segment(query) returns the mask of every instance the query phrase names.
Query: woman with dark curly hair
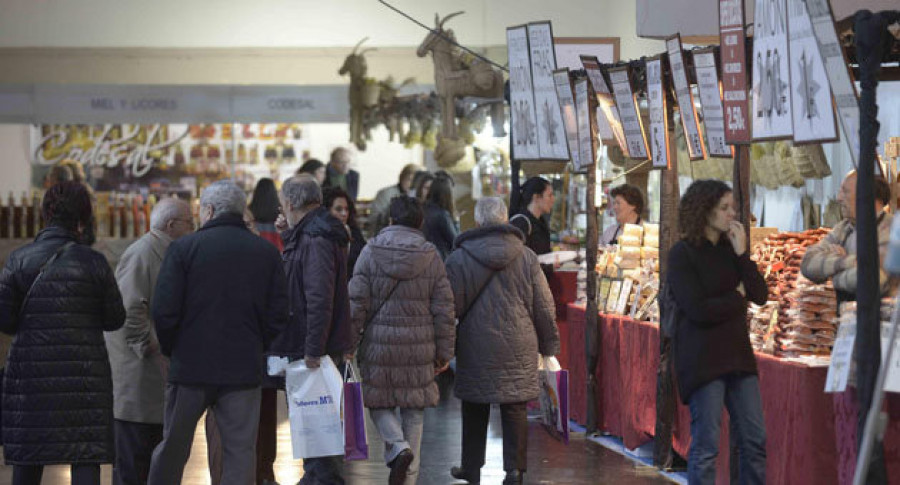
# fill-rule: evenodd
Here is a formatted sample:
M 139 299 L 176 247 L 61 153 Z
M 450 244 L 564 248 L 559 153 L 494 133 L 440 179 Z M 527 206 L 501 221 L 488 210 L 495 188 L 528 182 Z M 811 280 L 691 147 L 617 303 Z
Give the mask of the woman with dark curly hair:
M 113 406 L 111 370 L 103 333 L 119 329 L 125 321 L 125 310 L 113 271 L 104 256 L 83 244 L 84 233 L 92 225 L 92 205 L 90 193 L 82 183 L 71 181 L 57 184 L 47 190 L 42 203 L 42 213 L 47 225 L 31 243 L 13 252 L 0 273 L 0 331 L 15 336 L 2 385 L 3 435 L 4 458 L 7 465 L 13 465 L 12 484 L 17 485 L 39 485 L 45 465 L 71 464 L 72 484 L 100 484 L 100 464 L 112 463 L 114 456 Z
M 356 220 L 356 212 L 355 205 L 347 192 L 338 187 L 328 187 L 323 190 L 323 205 L 330 213 L 333 216 L 342 222 L 347 228 L 350 235 L 350 243 L 348 257 L 348 278 L 352 276 L 355 265 L 363 248 L 367 243 Z
M 723 405 L 728 410 L 740 456 L 741 484 L 764 484 L 766 479 L 766 436 L 755 359 L 747 331 L 747 300 L 764 305 L 768 291 L 764 280 L 749 256 L 747 240 L 743 226 L 735 220 L 736 211 L 731 189 L 719 180 L 699 180 L 692 184 L 681 199 L 678 218 L 683 238 L 669 252 L 667 282 L 674 297 L 678 313 L 674 339 L 675 367 L 681 400 L 690 407 L 692 440 L 688 460 L 689 483 L 695 485 L 714 484 L 716 476 L 715 463 L 718 453 Z
M 616 224 L 610 226 L 602 235 L 600 239 L 600 244 L 617 244 L 618 238 L 621 234 L 624 228 L 625 224 L 640 224 L 645 204 L 643 195 L 640 190 L 635 186 L 627 184 L 622 184 L 612 189 L 609 195 L 612 208 L 615 214 Z

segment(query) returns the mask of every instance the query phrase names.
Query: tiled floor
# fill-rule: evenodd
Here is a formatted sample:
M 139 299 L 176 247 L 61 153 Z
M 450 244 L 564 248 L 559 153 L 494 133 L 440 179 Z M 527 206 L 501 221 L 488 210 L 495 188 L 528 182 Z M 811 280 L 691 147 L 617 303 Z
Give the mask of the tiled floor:
M 670 482 L 656 474 L 652 468 L 639 466 L 619 455 L 585 439 L 583 435 L 574 434 L 568 447 L 550 437 L 538 423 L 531 421 L 529 439 L 529 469 L 525 482 L 531 484 L 600 484 L 633 485 L 665 484 Z M 425 434 L 423 440 L 420 485 L 439 485 L 456 483 L 449 474 L 450 467 L 459 463 L 461 432 L 459 401 L 451 397 L 449 388 L 444 388 L 444 398 L 440 407 L 426 411 Z M 346 468 L 347 484 L 387 484 L 388 470 L 381 460 L 382 450 L 374 425 L 368 424 L 370 461 L 349 463 Z M 285 407 L 279 408 L 279 454 L 275 466 L 276 475 L 281 485 L 294 485 L 302 474 L 301 461 L 291 459 L 290 435 Z M 482 482 L 486 485 L 500 484 L 504 475 L 502 468 L 502 445 L 498 411 L 493 413 L 489 435 L 487 466 L 482 471 Z M 210 483 L 206 461 L 206 445 L 202 419 L 198 425 L 190 460 L 186 468 L 183 485 L 206 485 Z M 67 485 L 69 481 L 68 467 L 48 467 L 44 475 L 43 485 Z M 11 484 L 11 467 L 0 466 L 0 484 Z M 103 466 L 102 485 L 111 484 L 111 467 Z

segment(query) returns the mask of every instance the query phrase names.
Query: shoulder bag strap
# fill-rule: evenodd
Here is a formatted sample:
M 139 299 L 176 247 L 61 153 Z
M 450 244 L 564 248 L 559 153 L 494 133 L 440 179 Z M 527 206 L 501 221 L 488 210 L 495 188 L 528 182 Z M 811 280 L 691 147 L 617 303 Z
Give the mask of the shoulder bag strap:
M 458 319 L 458 325 L 462 325 L 469 312 L 476 304 L 494 277 L 499 271 L 491 269 L 484 265 L 473 256 L 468 250 L 461 246 L 459 247 L 475 261 L 475 262 L 489 270 L 491 274 L 480 287 L 475 297 L 472 302 L 461 314 Z
M 57 259 L 68 249 L 76 243 L 71 241 L 66 243 L 56 250 L 56 251 L 41 267 L 39 273 L 29 288 L 20 306 L 19 316 L 25 313 L 24 312 L 26 306 L 31 296 L 33 290 L 36 284 Z
M 375 309 L 368 317 L 360 333 L 363 338 L 370 324 L 374 319 L 384 305 L 391 297 L 399 285 L 401 281 L 396 281 L 391 289 L 387 295 L 379 304 Z
M 528 226 L 528 232 L 525 236 L 530 236 L 532 232 L 532 224 L 529 218 L 525 215 L 521 213 L 515 215 L 511 218 L 509 220 L 510 223 L 514 220 L 521 218 L 525 220 L 527 222 Z

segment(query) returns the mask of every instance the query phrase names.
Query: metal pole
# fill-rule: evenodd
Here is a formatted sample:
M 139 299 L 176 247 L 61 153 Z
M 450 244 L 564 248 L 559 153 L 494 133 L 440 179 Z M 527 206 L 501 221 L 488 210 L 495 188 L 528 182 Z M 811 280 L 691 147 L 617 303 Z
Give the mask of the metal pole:
M 595 116 L 589 116 L 592 135 L 592 144 L 595 148 L 592 152 L 593 159 L 587 169 L 586 206 L 587 213 L 586 250 L 586 285 L 587 299 L 585 325 L 585 348 L 587 384 L 587 409 L 586 426 L 588 433 L 596 432 L 599 427 L 597 416 L 603 401 L 597 400 L 597 388 L 596 369 L 600 353 L 600 344 L 601 338 L 598 324 L 599 312 L 596 299 L 597 283 L 597 277 L 596 270 L 599 233 L 596 204 L 596 185 L 597 181 L 596 158 L 597 136 Z M 596 113 L 597 105 L 596 97 L 590 96 L 589 113 Z
M 890 336 L 888 342 L 887 352 L 882 361 L 879 370 L 871 406 L 868 413 L 862 438 L 853 480 L 853 485 L 862 485 L 869 483 L 866 479 L 869 469 L 871 457 L 876 446 L 880 447 L 888 417 L 882 410 L 885 391 L 884 386 L 889 371 L 889 367 L 894 351 L 894 344 L 898 331 L 898 323 L 900 323 L 900 296 L 894 301 L 894 308 L 892 312 Z

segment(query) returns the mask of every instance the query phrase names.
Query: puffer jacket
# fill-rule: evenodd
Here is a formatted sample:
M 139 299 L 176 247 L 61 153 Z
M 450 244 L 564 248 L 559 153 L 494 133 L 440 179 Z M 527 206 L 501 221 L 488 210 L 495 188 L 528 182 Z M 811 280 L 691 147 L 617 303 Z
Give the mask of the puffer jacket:
M 295 226 L 281 234 L 284 241 L 283 263 L 288 282 L 288 292 L 290 303 L 290 320 L 288 326 L 275 340 L 271 349 L 271 353 L 297 359 L 307 356 L 320 357 L 324 355 L 338 356 L 351 349 L 350 314 L 347 284 L 348 248 L 350 237 L 345 227 L 340 221 L 329 214 L 327 209 L 319 207 L 308 214 Z
M 40 232 L 35 241 L 11 254 L 0 274 L 0 331 L 15 335 L 10 352 L 3 384 L 2 412 L 4 456 L 7 465 L 40 465 L 78 463 L 111 463 L 114 457 L 113 402 L 111 372 L 103 332 L 116 330 L 124 324 L 125 311 L 112 269 L 102 255 L 87 246 L 76 244 L 65 250 L 35 285 L 23 312 L 19 313 L 24 298 L 45 262 L 64 244 L 75 241 L 76 235 L 60 227 L 50 227 Z
M 555 308 L 550 290 L 534 252 L 524 246 L 524 235 L 512 225 L 502 224 L 482 227 L 466 231 L 455 240 L 455 249 L 446 261 L 448 275 L 455 298 L 456 311 L 461 319 L 457 329 L 457 367 L 455 385 L 455 395 L 465 401 L 479 403 L 515 403 L 539 398 L 538 369 L 538 353 L 551 357 L 559 352 L 560 342 L 555 320 Z
M 438 405 L 439 391 L 435 382 L 434 365 L 436 359 L 447 363 L 453 356 L 455 335 L 454 324 L 453 297 L 442 261 L 433 245 L 427 242 L 420 231 L 396 225 L 384 229 L 363 249 L 350 284 L 350 292 L 354 336 L 364 332 L 359 355 L 365 404 L 371 408 L 397 407 L 406 408 L 422 408 Z M 371 316 L 372 320 L 366 328 L 366 322 Z

